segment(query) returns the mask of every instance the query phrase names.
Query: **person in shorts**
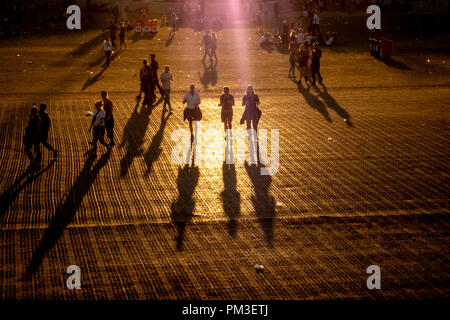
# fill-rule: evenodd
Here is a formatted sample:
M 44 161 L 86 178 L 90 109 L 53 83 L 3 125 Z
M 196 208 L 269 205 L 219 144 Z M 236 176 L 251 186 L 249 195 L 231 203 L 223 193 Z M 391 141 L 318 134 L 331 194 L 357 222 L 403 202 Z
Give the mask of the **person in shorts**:
M 193 121 L 201 121 L 201 112 L 199 108 L 201 101 L 199 94 L 195 90 L 195 85 L 191 83 L 190 87 L 190 91 L 186 93 L 183 99 L 183 104 L 186 103 L 186 107 L 184 111 L 184 120 L 189 120 L 189 126 L 191 134 L 191 142 L 195 141 L 194 140 Z
M 227 129 L 232 129 L 233 107 L 235 103 L 234 97 L 230 94 L 230 89 L 227 85 L 223 89 L 224 93 L 220 97 L 220 102 L 219 106 L 223 107 L 222 108 L 221 113 L 221 119 L 224 124 L 225 133 L 226 131 L 227 133 Z

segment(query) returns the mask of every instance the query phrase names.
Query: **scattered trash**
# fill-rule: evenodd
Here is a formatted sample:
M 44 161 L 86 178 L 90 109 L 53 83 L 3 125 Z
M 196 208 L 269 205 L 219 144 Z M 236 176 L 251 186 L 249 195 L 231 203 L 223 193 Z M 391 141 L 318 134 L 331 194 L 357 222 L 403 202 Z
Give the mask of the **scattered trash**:
M 93 113 L 91 111 L 87 111 L 85 114 L 86 117 L 93 116 Z
M 447 63 L 445 62 L 447 61 L 442 61 L 443 64 Z
M 263 273 L 264 271 L 264 266 L 259 264 L 256 264 L 255 267 L 256 272 L 259 273 Z
M 32 60 L 28 60 L 27 63 L 28 64 L 33 64 L 33 61 Z
M 27 72 L 26 68 L 25 70 L 24 68 L 23 72 Z
M 429 63 L 430 63 L 430 59 L 427 59 L 426 62 Z
M 347 122 L 347 119 L 345 118 L 342 120 L 345 122 Z
M 329 136 L 328 141 L 333 141 L 333 138 L 330 137 Z
M 18 53 L 17 56 L 18 57 L 21 55 Z
M 277 202 L 276 205 L 276 207 L 282 207 L 282 203 L 281 202 Z

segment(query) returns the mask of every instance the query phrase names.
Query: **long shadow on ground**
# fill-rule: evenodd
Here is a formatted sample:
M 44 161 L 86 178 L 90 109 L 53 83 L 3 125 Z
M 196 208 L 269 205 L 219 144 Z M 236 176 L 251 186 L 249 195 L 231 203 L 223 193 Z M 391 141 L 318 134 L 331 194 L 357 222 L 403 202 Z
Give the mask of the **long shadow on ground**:
M 228 231 L 231 236 L 234 237 L 236 236 L 237 228 L 237 220 L 240 216 L 240 210 L 241 196 L 237 189 L 237 181 L 235 165 L 233 164 L 228 164 L 224 163 L 222 167 L 224 189 L 221 195 L 224 211 L 228 218 Z
M 143 153 L 141 147 L 144 141 L 145 134 L 147 130 L 150 121 L 149 113 L 145 108 L 141 108 L 140 111 L 138 110 L 139 106 L 139 101 L 135 106 L 131 116 L 124 127 L 123 138 L 119 147 L 120 148 L 127 147 L 126 153 L 120 162 L 120 173 L 121 177 L 125 176 L 128 172 L 128 170 L 133 161 L 135 157 Z
M 20 175 L 11 186 L 0 195 L 0 220 L 20 193 L 21 191 L 34 181 L 45 172 L 49 170 L 55 163 L 56 159 L 54 159 L 43 169 L 37 166 L 31 166 Z
M 88 192 L 95 181 L 100 171 L 107 163 L 110 157 L 110 150 L 101 156 L 93 168 L 96 157 L 96 153 L 92 149 L 89 150 L 83 167 L 71 189 L 67 195 L 64 202 L 59 205 L 51 222 L 48 228 L 45 230 L 43 238 L 35 252 L 33 254 L 30 264 L 27 269 L 25 276 L 28 277 L 35 273 L 41 264 L 44 257 L 56 243 L 63 233 L 67 225 L 71 223 L 78 209 L 82 203 L 83 199 Z
M 255 214 L 262 228 L 267 244 L 272 248 L 274 235 L 273 232 L 274 224 L 273 220 L 275 216 L 275 201 L 269 190 L 272 179 L 270 175 L 261 175 L 261 166 L 249 165 L 246 161 L 245 168 L 254 188 L 254 196 L 252 196 L 252 200 L 255 211 Z
M 159 157 L 162 151 L 161 144 L 164 136 L 164 132 L 167 122 L 171 115 L 170 113 L 165 117 L 166 110 L 162 112 L 160 127 L 159 129 L 153 138 L 148 150 L 144 155 L 144 160 L 146 164 L 147 168 L 146 173 L 145 171 L 145 176 L 148 176 L 151 172 L 154 163 Z
M 175 225 L 177 230 L 176 247 L 178 251 L 182 251 L 186 224 L 190 222 L 192 218 L 195 205 L 195 201 L 193 197 L 194 192 L 199 180 L 199 171 L 198 167 L 186 165 L 182 168 L 179 168 L 177 180 L 178 194 L 178 199 L 171 204 L 172 217 L 172 221 Z

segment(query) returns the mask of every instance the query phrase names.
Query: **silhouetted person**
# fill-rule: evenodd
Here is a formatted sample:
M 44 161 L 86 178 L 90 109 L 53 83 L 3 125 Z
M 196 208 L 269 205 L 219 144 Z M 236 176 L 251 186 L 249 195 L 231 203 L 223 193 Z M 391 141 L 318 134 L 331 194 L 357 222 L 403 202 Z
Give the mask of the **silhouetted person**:
M 165 105 L 168 105 L 171 112 L 173 109 L 170 101 L 171 81 L 173 81 L 173 76 L 171 72 L 170 74 L 170 70 L 169 66 L 165 66 L 165 70 L 160 76 L 164 93 L 164 107 L 163 105 L 164 110 L 167 110 Z
M 109 146 L 112 146 L 111 147 L 115 145 L 114 138 L 114 124 L 113 109 L 113 105 L 111 100 L 107 98 L 107 92 L 102 90 L 101 94 L 103 110 L 105 111 L 105 130 L 106 128 L 107 137 L 110 141 L 109 142 Z
M 191 134 L 191 142 L 195 141 L 194 140 L 193 121 L 201 121 L 201 112 L 199 106 L 201 102 L 199 94 L 195 91 L 195 87 L 192 83 L 190 86 L 190 91 L 186 93 L 183 99 L 183 104 L 188 103 L 184 111 L 184 120 L 189 120 L 189 126 Z
M 120 46 L 122 49 L 123 45 L 126 49 L 127 47 L 125 42 L 126 26 L 125 22 L 122 22 L 120 28 L 119 38 L 120 40 Z
M 40 119 L 38 114 L 38 110 L 36 106 L 32 106 L 30 113 L 30 116 L 28 124 L 25 130 L 25 134 L 23 138 L 23 142 L 25 146 L 25 152 L 32 164 L 39 163 L 41 160 L 40 144 L 39 137 L 40 123 Z M 33 155 L 31 151 L 32 146 L 36 154 L 36 158 L 33 158 Z
M 153 75 L 152 73 L 154 84 L 154 85 L 159 91 L 162 97 L 163 95 L 164 97 L 164 93 L 162 88 L 159 83 L 158 72 L 159 67 L 158 63 L 155 59 L 155 54 L 151 54 L 150 57 L 151 60 L 150 65 L 152 69 Z M 155 97 L 156 99 L 156 96 Z
M 115 41 L 117 38 L 117 28 L 115 24 L 111 20 L 110 24 L 107 29 L 109 29 L 110 33 L 110 38 L 112 45 L 115 51 L 117 49 Z
M 211 46 L 211 37 L 208 30 L 205 34 L 202 42 L 204 46 L 204 55 L 202 61 L 204 61 L 207 55 L 211 58 L 211 54 L 210 50 Z
M 140 99 L 141 97 L 141 93 L 144 92 L 144 100 L 142 104 L 142 106 L 152 107 L 154 102 L 154 89 L 153 72 L 146 58 L 143 61 L 143 66 L 140 71 L 140 78 L 141 84 L 140 93 L 137 98 Z
M 312 84 L 315 85 L 315 75 L 317 74 L 319 78 L 319 84 L 323 83 L 322 82 L 322 77 L 320 73 L 320 61 L 322 54 L 321 50 L 317 42 L 314 42 L 313 45 L 312 53 L 311 66 L 311 70 Z
M 246 106 L 245 107 L 244 113 L 241 119 L 241 125 L 245 121 L 247 125 L 247 130 L 252 128 L 256 131 L 260 115 L 261 115 L 258 105 L 260 104 L 259 98 L 254 92 L 253 87 L 249 85 L 246 91 L 246 95 L 243 97 L 242 106 Z
M 305 84 L 307 83 L 308 79 L 308 67 L 309 55 L 308 50 L 305 45 L 307 41 L 305 39 L 305 42 L 299 46 L 298 55 L 299 70 L 300 72 L 299 79 L 296 83 L 301 84 L 301 79 L 303 76 L 305 80 Z
M 216 50 L 217 48 L 217 37 L 215 33 L 212 33 L 211 37 L 210 48 L 210 59 L 214 58 L 213 57 L 217 60 Z
M 58 156 L 57 155 L 57 150 L 52 147 L 47 141 L 48 139 L 48 135 L 51 124 L 50 119 L 48 115 L 45 110 L 46 110 L 46 105 L 45 103 L 41 103 L 38 115 L 40 119 L 40 124 L 39 137 L 40 141 L 44 147 L 53 152 L 54 157 Z
M 232 129 L 233 107 L 235 103 L 234 97 L 230 94 L 230 88 L 226 86 L 223 89 L 224 93 L 220 97 L 220 101 L 219 106 L 221 106 L 222 107 L 221 112 L 221 119 L 224 124 L 224 128 L 226 133 L 227 133 L 227 129 Z
M 92 129 L 93 133 L 93 141 L 88 143 L 93 146 L 94 150 L 98 149 L 97 148 L 97 143 L 99 140 L 101 144 L 105 146 L 109 149 L 108 143 L 107 145 L 104 140 L 105 126 L 105 111 L 101 109 L 102 105 L 102 101 L 99 101 L 95 103 L 95 109 L 93 113 L 93 118 L 89 129 L 89 133 Z

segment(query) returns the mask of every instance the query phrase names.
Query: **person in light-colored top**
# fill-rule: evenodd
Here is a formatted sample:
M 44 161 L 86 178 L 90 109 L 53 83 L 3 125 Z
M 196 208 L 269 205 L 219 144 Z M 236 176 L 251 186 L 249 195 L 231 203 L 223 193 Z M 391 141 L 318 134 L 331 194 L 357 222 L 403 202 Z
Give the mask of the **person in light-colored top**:
M 304 39 L 305 41 L 305 36 L 302 28 L 301 27 L 298 31 L 297 36 L 297 44 L 299 44 L 303 43 Z
M 109 149 L 109 145 L 104 141 L 105 125 L 105 119 L 106 115 L 105 111 L 101 109 L 102 105 L 102 101 L 99 101 L 95 103 L 95 109 L 93 112 L 93 117 L 89 131 L 93 130 L 93 141 L 89 143 L 96 150 L 98 141 Z
M 191 134 L 191 143 L 194 139 L 193 128 L 193 121 L 200 121 L 202 116 L 199 106 L 201 102 L 199 94 L 195 91 L 195 87 L 192 83 L 190 86 L 190 91 L 186 93 L 183 99 L 183 104 L 186 103 L 187 105 L 184 111 L 184 120 L 188 119 L 189 123 L 189 126 Z
M 109 66 L 110 64 L 110 60 L 112 49 L 112 42 L 108 39 L 106 39 L 103 44 L 104 52 L 105 52 L 106 62 L 106 66 Z
M 173 81 L 173 76 L 170 72 L 170 70 L 169 66 L 165 66 L 165 71 L 160 75 L 160 79 L 161 79 L 164 96 L 164 110 L 167 110 L 165 105 L 168 105 L 171 112 L 173 109 L 171 106 L 170 99 L 171 81 Z
M 314 10 L 314 14 L 312 22 L 312 29 L 311 31 L 312 35 L 315 35 L 321 38 L 320 25 L 320 19 L 317 10 Z

